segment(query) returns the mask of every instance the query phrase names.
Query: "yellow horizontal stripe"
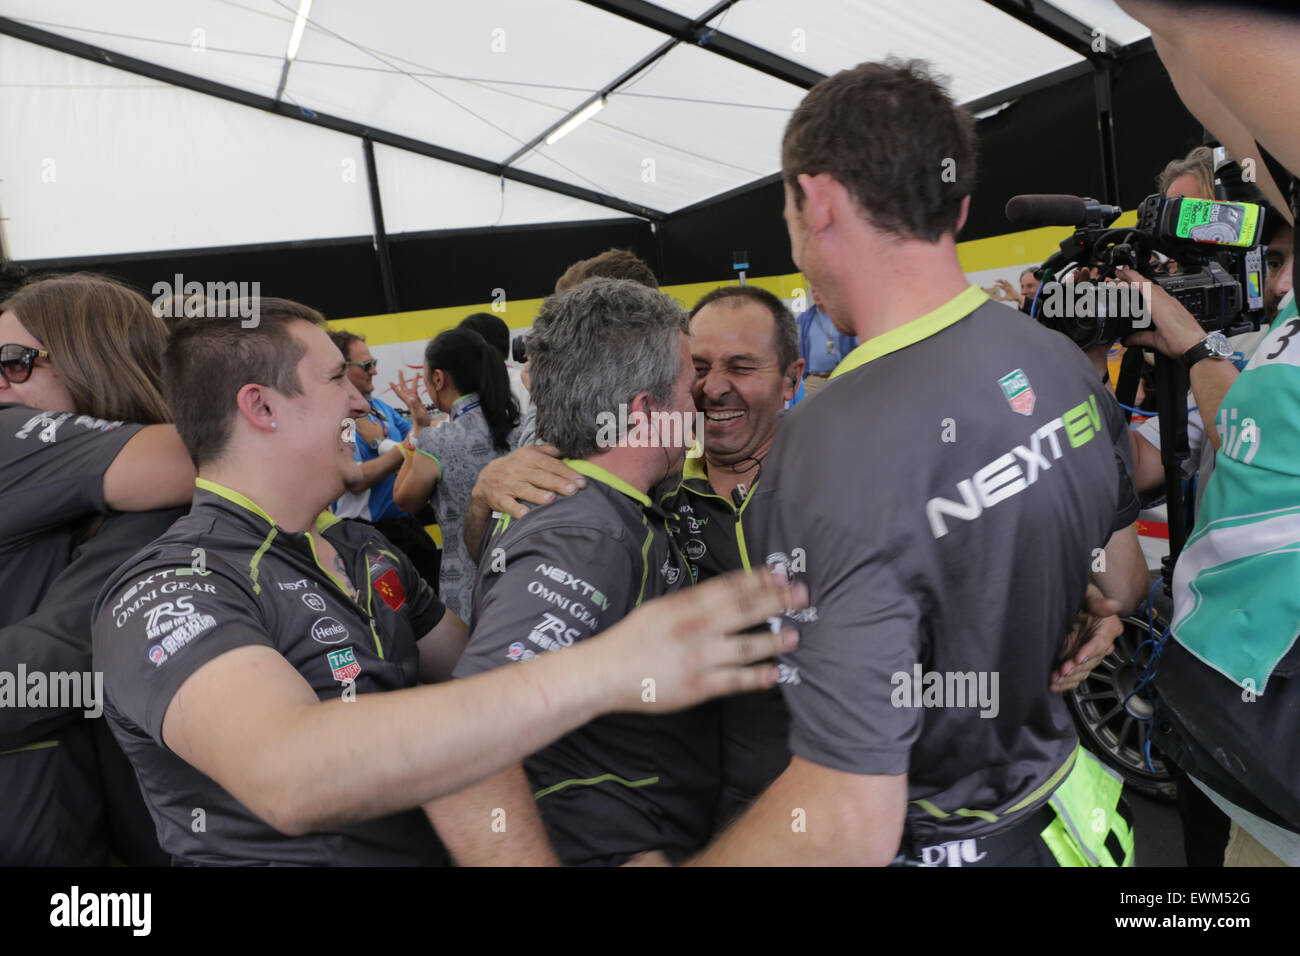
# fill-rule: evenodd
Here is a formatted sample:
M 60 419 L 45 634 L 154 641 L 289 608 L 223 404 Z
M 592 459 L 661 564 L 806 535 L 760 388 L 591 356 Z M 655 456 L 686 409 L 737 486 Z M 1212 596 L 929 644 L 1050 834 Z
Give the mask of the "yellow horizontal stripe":
M 499 303 L 485 302 L 389 314 L 356 317 L 329 321 L 330 327 L 364 334 L 370 346 L 429 340 L 441 332 L 457 326 L 462 319 L 473 312 L 487 312 L 498 315 L 513 329 L 522 329 L 532 326 L 544 298 L 509 300 Z M 957 243 L 957 250 L 962 269 L 968 273 L 1043 261 L 1057 250 L 1060 243 L 1072 231 L 1067 227 L 1045 227 Z M 747 278 L 747 284 L 767 289 L 783 299 L 792 298 L 796 289 L 807 290 L 807 281 L 800 272 L 783 275 Z M 735 276 L 717 280 L 661 287 L 687 310 L 706 293 L 719 286 L 735 284 Z M 1128 211 L 1116 221 L 1116 228 L 1136 224 L 1136 211 Z
M 58 740 L 48 740 L 33 743 L 8 750 L 0 751 L 0 756 L 24 752 L 42 750 L 60 746 Z
M 607 773 L 600 776 L 582 779 L 573 779 L 562 781 L 551 786 L 537 791 L 534 795 L 535 800 L 540 799 L 546 796 L 572 786 L 590 786 L 605 782 L 614 782 L 628 788 L 638 788 L 653 785 L 659 782 L 660 778 L 656 776 L 634 781 L 628 780 L 611 773 Z
M 455 327 L 468 315 L 475 312 L 486 312 L 498 315 L 512 328 L 526 328 L 531 326 L 540 308 L 543 298 L 521 300 L 508 300 L 497 307 L 504 306 L 504 311 L 494 311 L 491 302 L 335 320 L 329 322 L 330 327 L 365 334 L 369 345 L 384 345 L 409 341 L 427 341 L 443 331 Z
M 1059 250 L 1060 243 L 1074 231 L 1069 227 L 1043 227 L 958 243 L 957 250 L 962 269 L 968 273 L 977 272 L 1026 263 L 1040 263 Z M 1136 210 L 1123 213 L 1114 224 L 1114 228 L 1136 225 Z

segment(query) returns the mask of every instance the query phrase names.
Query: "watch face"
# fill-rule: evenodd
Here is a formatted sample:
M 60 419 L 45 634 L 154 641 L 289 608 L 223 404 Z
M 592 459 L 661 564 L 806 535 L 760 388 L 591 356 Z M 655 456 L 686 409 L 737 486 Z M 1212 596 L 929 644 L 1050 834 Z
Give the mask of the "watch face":
M 1232 355 L 1234 350 L 1231 344 L 1226 336 L 1219 332 L 1211 332 L 1205 340 L 1205 344 L 1213 355 L 1224 357 Z

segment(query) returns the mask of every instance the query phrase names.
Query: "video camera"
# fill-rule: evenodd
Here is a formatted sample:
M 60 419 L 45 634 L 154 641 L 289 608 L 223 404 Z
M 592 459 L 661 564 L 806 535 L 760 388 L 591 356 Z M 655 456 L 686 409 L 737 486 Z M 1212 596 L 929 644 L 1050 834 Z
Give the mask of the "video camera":
M 1030 313 L 1045 325 L 1066 335 L 1084 349 L 1109 343 L 1151 326 L 1149 306 L 1125 286 L 1104 283 L 1126 265 L 1173 295 L 1207 332 L 1220 331 L 1229 336 L 1258 328 L 1264 314 L 1264 207 L 1252 202 L 1217 201 L 1152 194 L 1138 206 L 1136 226 L 1110 228 L 1122 210 L 1092 199 L 1066 195 L 1019 195 L 1008 201 L 1005 214 L 1014 223 L 1027 226 L 1074 225 L 1076 229 L 1036 273 L 1042 283 Z M 1177 263 L 1178 271 L 1171 275 L 1157 274 L 1151 254 L 1160 253 Z M 1082 280 L 1073 278 L 1078 269 L 1090 270 Z

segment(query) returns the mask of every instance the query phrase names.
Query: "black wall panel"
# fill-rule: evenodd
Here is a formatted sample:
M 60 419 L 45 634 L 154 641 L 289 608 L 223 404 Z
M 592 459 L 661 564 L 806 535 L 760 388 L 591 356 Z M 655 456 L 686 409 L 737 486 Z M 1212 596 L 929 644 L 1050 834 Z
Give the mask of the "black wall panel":
M 402 310 L 493 301 L 494 289 L 503 289 L 508 300 L 525 299 L 550 295 L 558 278 L 570 264 L 613 247 L 630 249 L 655 267 L 657 255 L 651 226 L 641 219 L 628 219 L 496 229 L 469 230 L 390 237 L 393 266 Z

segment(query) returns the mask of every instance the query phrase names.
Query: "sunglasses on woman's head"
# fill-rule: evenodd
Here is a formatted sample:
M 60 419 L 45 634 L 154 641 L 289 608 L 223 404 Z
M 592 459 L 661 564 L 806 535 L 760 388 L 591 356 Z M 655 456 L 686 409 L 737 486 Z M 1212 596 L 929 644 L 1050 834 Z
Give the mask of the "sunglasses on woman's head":
M 0 375 L 11 384 L 21 384 L 27 381 L 37 358 L 50 358 L 50 351 L 16 344 L 7 344 L 0 347 Z

